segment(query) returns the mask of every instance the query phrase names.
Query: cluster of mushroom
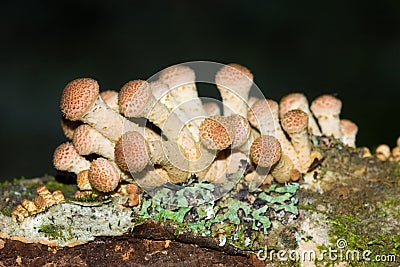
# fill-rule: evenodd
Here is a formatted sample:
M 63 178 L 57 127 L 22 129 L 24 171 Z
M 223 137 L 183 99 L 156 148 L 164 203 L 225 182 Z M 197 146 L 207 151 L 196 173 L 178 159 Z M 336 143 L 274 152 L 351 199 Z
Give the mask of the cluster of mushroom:
M 77 174 L 77 185 L 82 192 L 94 190 L 102 192 L 130 195 L 130 205 L 138 205 L 137 195 L 139 190 L 156 187 L 168 183 L 176 184 L 185 182 L 195 174 L 199 179 L 222 184 L 229 173 L 237 172 L 242 160 L 246 160 L 255 166 L 255 170 L 244 177 L 247 182 L 255 181 L 259 184 L 268 184 L 274 179 L 280 183 L 299 180 L 302 173 L 306 173 L 313 158 L 312 146 L 310 140 L 310 135 L 325 135 L 340 138 L 346 144 L 354 147 L 357 126 L 349 120 L 340 120 L 341 101 L 332 95 L 323 95 L 314 100 L 309 108 L 308 102 L 304 94 L 294 93 L 286 96 L 278 103 L 270 99 L 260 99 L 248 96 L 253 85 L 253 74 L 246 68 L 237 64 L 228 64 L 219 69 L 215 76 L 215 82 L 222 98 L 222 110 L 218 104 L 210 102 L 203 103 L 197 93 L 195 71 L 188 66 L 176 65 L 161 71 L 158 81 L 150 82 L 142 80 L 129 81 L 118 91 L 105 91 L 100 94 L 98 82 L 90 78 L 82 78 L 76 79 L 67 84 L 62 95 L 60 108 L 63 114 L 62 127 L 66 136 L 71 140 L 58 146 L 54 153 L 53 162 L 56 169 Z M 151 122 L 154 127 L 137 124 L 133 118 L 144 118 Z M 96 158 L 91 160 L 86 156 L 96 154 Z
M 386 144 L 382 144 L 378 146 L 375 150 L 375 154 L 378 160 L 383 161 L 387 161 L 385 160 L 400 162 L 400 136 L 397 140 L 396 146 L 391 149 L 389 145 Z
M 52 194 L 45 185 L 41 185 L 36 189 L 38 196 L 32 201 L 27 199 L 23 199 L 19 205 L 12 211 L 13 218 L 15 218 L 18 222 L 22 222 L 24 219 L 30 215 L 38 213 L 45 210 L 47 208 L 56 204 L 60 203 L 64 201 L 64 197 L 63 193 L 59 190 L 55 190 Z

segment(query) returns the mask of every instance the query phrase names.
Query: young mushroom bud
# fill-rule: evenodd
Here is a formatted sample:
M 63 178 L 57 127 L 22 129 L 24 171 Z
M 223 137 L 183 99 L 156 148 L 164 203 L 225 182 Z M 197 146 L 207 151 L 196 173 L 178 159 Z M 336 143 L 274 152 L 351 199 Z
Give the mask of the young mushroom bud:
M 310 108 L 313 113 L 317 118 L 323 134 L 327 136 L 332 136 L 332 135 L 336 138 L 341 138 L 340 125 L 340 120 L 339 116 L 341 111 L 342 106 L 342 102 L 337 98 L 331 95 L 322 95 L 315 99 L 312 103 Z
M 233 134 L 234 130 L 231 124 L 229 123 L 227 118 L 222 116 L 214 116 L 205 119 L 200 126 L 199 130 L 200 134 L 200 139 L 203 145 L 207 148 L 213 150 L 222 150 L 228 148 L 232 143 Z
M 304 94 L 298 93 L 292 93 L 287 95 L 282 98 L 279 105 L 280 109 L 279 108 L 280 117 L 282 120 L 284 114 L 290 110 L 295 109 L 299 109 L 305 112 L 308 116 L 308 126 L 310 130 L 310 132 L 314 135 L 320 136 L 321 132 L 309 108 L 309 104 L 307 99 Z
M 300 168 L 298 156 L 293 146 L 287 138 L 280 125 L 279 120 L 279 106 L 277 102 L 269 99 L 261 99 L 254 104 L 248 111 L 248 119 L 251 125 L 256 128 L 260 131 L 261 135 L 268 135 L 276 137 L 280 143 L 282 147 L 282 152 L 290 158 L 294 164 L 296 168 Z
M 345 119 L 341 119 L 340 122 L 340 129 L 342 137 L 341 138 L 343 143 L 348 146 L 351 147 L 355 148 L 356 146 L 356 136 L 358 131 L 358 127 L 356 124 L 349 120 Z
M 167 141 L 146 141 L 140 133 L 132 131 L 125 133 L 117 143 L 115 147 L 115 160 L 117 164 L 122 170 L 137 173 L 142 172 L 150 163 L 160 165 L 167 171 L 171 183 L 177 183 L 186 181 L 190 174 L 188 171 L 188 163 L 180 154 L 179 148 L 175 142 Z M 160 176 L 159 180 L 163 180 Z
M 311 163 L 311 142 L 309 138 L 308 129 L 309 116 L 304 111 L 297 109 L 293 109 L 295 110 L 290 110 L 284 114 L 281 123 L 283 128 L 288 134 L 291 138 L 291 142 L 296 152 L 297 152 L 300 166 L 300 172 L 306 173 Z
M 83 170 L 77 174 L 77 185 L 79 189 L 84 191 L 87 190 L 92 190 L 92 188 L 89 179 L 89 170 Z
M 250 90 L 253 83 L 253 76 L 251 72 L 245 67 L 238 64 L 229 64 L 224 66 L 216 73 L 215 80 L 216 84 L 222 98 L 223 104 L 224 116 L 228 116 L 232 114 L 237 114 L 242 116 L 246 118 L 247 114 L 248 105 L 247 103 L 249 95 Z
M 250 150 L 250 156 L 253 162 L 260 167 L 265 168 L 270 168 L 270 174 L 275 178 L 277 182 L 282 183 L 288 182 L 296 179 L 300 175 L 296 169 L 295 169 L 293 164 L 289 157 L 282 153 L 281 146 L 279 142 L 275 137 L 271 136 L 265 136 L 265 135 L 256 139 L 253 143 Z
M 376 148 L 375 152 L 377 159 L 381 161 L 385 161 L 389 159 L 391 155 L 391 150 L 389 146 L 385 144 L 381 144 Z
M 145 128 L 140 127 L 136 124 L 126 119 L 121 115 L 110 108 L 101 98 L 99 94 L 99 87 L 98 82 L 90 78 L 80 78 L 72 81 L 67 84 L 63 91 L 60 104 L 61 111 L 67 119 L 74 121 L 79 120 L 88 124 L 112 141 L 117 141 L 124 131 L 130 130 L 137 131 L 144 133 L 146 138 L 156 139 L 160 138 L 156 133 Z
M 86 124 L 83 124 L 76 129 L 73 136 L 73 144 L 77 151 L 81 155 L 89 155 L 94 153 L 114 161 L 114 148 L 115 144 L 108 139 L 91 126 Z
M 53 156 L 53 164 L 56 169 L 61 171 L 65 171 L 72 172 L 76 174 L 82 171 L 90 168 L 90 162 L 80 155 L 76 150 L 72 143 L 68 142 L 60 145 L 55 149 Z
M 114 90 L 108 90 L 100 92 L 100 96 L 105 103 L 113 110 L 117 112 L 119 112 L 118 97 L 118 92 Z
M 121 173 L 115 165 L 110 161 L 104 158 L 99 158 L 94 160 L 91 165 L 89 171 L 89 181 L 92 187 L 99 191 L 104 192 L 110 192 L 114 190 L 118 185 L 121 179 Z

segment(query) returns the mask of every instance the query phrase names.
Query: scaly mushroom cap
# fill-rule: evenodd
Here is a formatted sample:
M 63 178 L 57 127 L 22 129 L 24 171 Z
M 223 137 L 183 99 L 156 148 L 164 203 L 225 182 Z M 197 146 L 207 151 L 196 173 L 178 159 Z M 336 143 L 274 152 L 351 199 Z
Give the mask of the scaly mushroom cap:
M 241 65 L 232 63 L 231 64 L 225 65 L 216 73 L 215 79 L 217 86 L 222 86 L 222 88 L 227 89 L 233 90 L 241 95 L 245 94 L 247 95 L 253 83 L 253 74 L 245 67 Z
M 121 113 L 128 117 L 140 117 L 143 115 L 143 111 L 147 106 L 150 98 L 152 94 L 149 83 L 143 80 L 134 80 L 126 83 L 121 89 L 119 93 L 118 99 L 119 109 Z
M 250 125 L 247 119 L 240 115 L 236 114 L 232 115 L 231 114 L 228 118 L 234 132 L 234 134 L 231 146 L 232 148 L 236 148 L 246 143 L 246 142 L 249 138 L 251 129 Z
M 81 125 L 81 122 L 79 121 L 72 121 L 65 118 L 62 118 L 61 121 L 61 127 L 64 134 L 67 138 L 72 140 L 75 129 L 80 125 Z
M 341 119 L 340 122 L 340 130 L 343 135 L 356 135 L 358 131 L 358 126 L 354 123 L 351 121 L 347 119 Z
M 284 114 L 282 120 L 281 119 L 281 124 L 283 128 L 288 134 L 297 133 L 307 129 L 308 125 L 308 115 L 304 111 L 297 109 L 293 109 L 295 110 L 290 110 Z
M 100 92 L 100 96 L 107 105 L 114 110 L 118 112 L 119 112 L 118 99 L 118 92 L 114 90 L 108 90 Z
M 116 144 L 114 152 L 115 154 L 115 161 L 120 168 L 125 171 L 133 172 L 134 173 L 142 171 L 148 164 L 150 160 L 149 150 L 147 142 L 144 138 L 140 133 L 134 131 L 130 131 L 123 134 Z
M 294 109 L 299 109 L 304 111 L 307 107 L 308 110 L 308 101 L 304 94 L 300 93 L 290 93 L 282 98 L 280 101 L 279 106 L 280 117 L 282 118 L 287 111 Z
M 279 142 L 275 137 L 271 136 L 263 135 L 265 136 L 261 136 L 254 141 L 250 149 L 250 156 L 252 161 L 256 164 L 261 167 L 270 167 L 277 163 L 281 156 L 281 146 Z
M 271 117 L 272 120 L 273 118 L 273 114 L 277 112 L 278 112 L 279 107 L 277 102 L 273 100 L 269 99 L 261 99 L 257 101 L 256 101 L 251 108 L 249 108 L 247 116 L 248 121 L 249 121 L 252 126 L 257 128 L 261 119 L 266 117 L 267 116 Z
M 91 162 L 91 166 L 89 170 L 89 179 L 91 186 L 99 191 L 104 192 L 110 192 L 114 190 L 118 186 L 119 182 L 119 172 L 107 159 L 103 158 L 99 158 Z
M 225 118 L 218 116 L 215 116 L 204 119 L 199 128 L 201 142 L 209 149 L 218 150 L 222 150 L 230 146 L 232 142 L 230 134 L 231 130 L 229 125 L 223 121 Z
M 163 83 L 168 85 L 170 89 L 173 89 L 181 86 L 187 84 L 195 82 L 195 74 L 194 70 L 187 66 L 183 65 L 175 65 L 167 68 L 161 71 L 159 78 L 159 80 Z
M 332 116 L 338 115 L 340 114 L 342 106 L 342 102 L 337 98 L 331 95 L 323 95 L 318 97 L 312 102 L 312 103 L 310 108 L 316 117 L 317 116 L 329 116 L 334 115 Z
M 82 156 L 80 156 L 75 148 L 72 143 L 68 142 L 67 142 L 58 146 L 55 150 L 53 154 L 53 166 L 58 170 L 62 171 L 66 171 L 73 165 L 76 158 Z
M 89 155 L 93 146 L 94 139 L 92 137 L 98 133 L 95 129 L 85 123 L 77 128 L 76 129 L 73 136 L 73 144 L 77 152 L 81 155 Z
M 68 83 L 64 89 L 62 94 L 60 106 L 61 111 L 67 119 L 73 121 L 80 120 L 87 112 L 93 104 L 99 94 L 99 86 L 96 80 L 89 78 L 78 78 Z
M 89 177 L 89 170 L 84 170 L 80 172 L 79 172 L 77 176 L 77 185 L 80 190 L 92 190 L 92 188 L 90 184 Z

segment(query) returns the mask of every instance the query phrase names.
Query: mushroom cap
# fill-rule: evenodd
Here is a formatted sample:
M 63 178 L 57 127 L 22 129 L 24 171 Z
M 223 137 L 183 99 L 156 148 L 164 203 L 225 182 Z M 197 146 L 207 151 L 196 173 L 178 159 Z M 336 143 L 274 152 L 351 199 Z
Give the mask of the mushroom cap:
M 341 119 L 340 122 L 340 130 L 343 135 L 356 135 L 358 131 L 358 126 L 353 122 L 347 119 Z
M 161 82 L 166 84 L 172 89 L 179 87 L 186 84 L 195 82 L 195 78 L 196 79 L 194 70 L 187 66 L 183 65 L 173 65 L 161 71 L 159 78 Z
M 267 117 L 271 119 L 275 118 L 274 117 L 273 114 L 277 114 L 279 107 L 278 103 L 276 101 L 269 99 L 260 99 L 254 103 L 252 107 L 248 109 L 248 111 L 247 118 L 250 123 L 252 126 L 257 128 L 260 120 L 265 120 L 263 119 Z
M 108 104 L 116 98 L 118 98 L 118 92 L 114 90 L 106 90 L 101 92 L 100 91 L 100 96 L 106 104 Z
M 302 131 L 308 128 L 308 117 L 307 113 L 299 109 L 293 109 L 285 113 L 281 121 L 281 124 L 283 128 L 288 134 L 297 133 Z
M 115 161 L 118 166 L 123 170 L 135 173 L 140 172 L 147 166 L 150 160 L 149 150 L 147 142 L 141 134 L 134 131 L 130 131 L 123 134 L 116 144 L 114 149 Z
M 73 163 L 75 158 L 79 155 L 77 151 L 71 142 L 67 142 L 58 146 L 55 150 L 53 154 L 53 164 L 56 169 L 62 171 L 66 171 Z
M 280 117 L 283 117 L 284 114 L 290 110 L 295 109 L 299 109 L 304 111 L 307 107 L 308 110 L 308 101 L 305 95 L 301 93 L 290 93 L 282 98 L 280 101 L 279 105 L 280 111 Z
M 91 152 L 93 145 L 94 141 L 95 141 L 93 137 L 98 133 L 94 128 L 87 124 L 83 124 L 76 128 L 76 129 L 73 136 L 73 144 L 77 152 L 81 155 L 89 155 L 92 151 Z
M 253 74 L 245 67 L 239 64 L 232 63 L 224 66 L 216 73 L 215 79 L 217 86 L 221 86 L 225 89 L 230 89 L 239 93 L 240 94 L 248 94 L 249 91 L 253 83 Z
M 209 149 L 218 150 L 222 150 L 230 146 L 232 142 L 230 137 L 231 132 L 230 125 L 224 122 L 224 118 L 219 116 L 212 116 L 204 119 L 199 128 L 200 135 L 200 139 L 204 146 Z
M 152 94 L 150 87 L 150 85 L 147 81 L 141 80 L 134 80 L 126 83 L 121 89 L 119 93 L 118 98 L 119 109 L 121 113 L 128 117 L 139 117 L 143 116 L 143 112 L 148 105 L 148 103 Z
M 80 78 L 73 80 L 67 84 L 63 91 L 61 99 L 60 106 L 61 111 L 67 119 L 74 121 L 79 120 L 84 116 L 93 104 L 99 94 L 99 86 L 96 80 L 89 78 Z
M 68 139 L 72 139 L 75 129 L 82 123 L 79 121 L 72 121 L 67 119 L 63 117 L 61 120 L 61 127 L 64 134 Z
M 119 172 L 113 164 L 108 160 L 104 158 L 99 158 L 91 162 L 91 166 L 89 170 L 89 179 L 91 186 L 99 191 L 104 192 L 110 192 L 114 190 L 118 186 L 120 178 Z
M 233 114 L 235 115 L 230 115 L 228 118 L 234 132 L 234 134 L 231 146 L 232 148 L 236 148 L 246 143 L 250 135 L 251 129 L 250 125 L 247 119 L 242 116 L 238 114 Z
M 221 110 L 219 105 L 215 102 L 206 102 L 202 104 L 205 111 L 208 116 L 220 116 L 221 114 Z
M 92 190 L 92 188 L 89 181 L 89 170 L 83 170 L 77 174 L 77 185 L 80 190 Z
M 250 149 L 250 156 L 252 161 L 259 166 L 264 167 L 270 167 L 278 162 L 281 156 L 281 146 L 279 142 L 276 138 L 272 136 L 265 135 L 261 136 L 254 141 Z
M 310 108 L 314 114 L 314 115 L 318 116 L 331 115 L 336 115 L 340 114 L 342 106 L 342 101 L 337 98 L 331 95 L 322 95 L 313 100 Z

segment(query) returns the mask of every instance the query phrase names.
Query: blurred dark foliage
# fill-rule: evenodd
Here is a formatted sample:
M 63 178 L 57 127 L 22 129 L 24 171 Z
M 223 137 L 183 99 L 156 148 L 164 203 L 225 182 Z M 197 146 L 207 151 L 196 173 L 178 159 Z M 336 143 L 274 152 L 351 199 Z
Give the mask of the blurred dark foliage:
M 249 67 L 254 74 L 256 83 L 268 97 L 278 100 L 285 94 L 295 91 L 302 91 L 311 99 L 323 93 L 334 93 L 344 102 L 342 117 L 349 118 L 359 124 L 358 144 L 373 147 L 383 142 L 393 146 L 400 131 L 399 115 L 400 79 L 400 1 L 394 1 L 223 1 L 85 1 L 3 1 L 0 10 L 0 69 L 1 103 L 0 107 L 1 141 L 0 180 L 23 176 L 30 177 L 54 172 L 51 161 L 54 148 L 65 140 L 59 127 L 60 113 L 58 106 L 61 92 L 67 82 L 77 77 L 88 76 L 97 79 L 103 89 L 119 89 L 127 80 L 139 78 L 145 79 L 167 66 L 181 62 L 197 60 L 209 60 L 224 63 L 236 62 Z M 202 92 L 203 95 L 218 97 L 217 90 Z

